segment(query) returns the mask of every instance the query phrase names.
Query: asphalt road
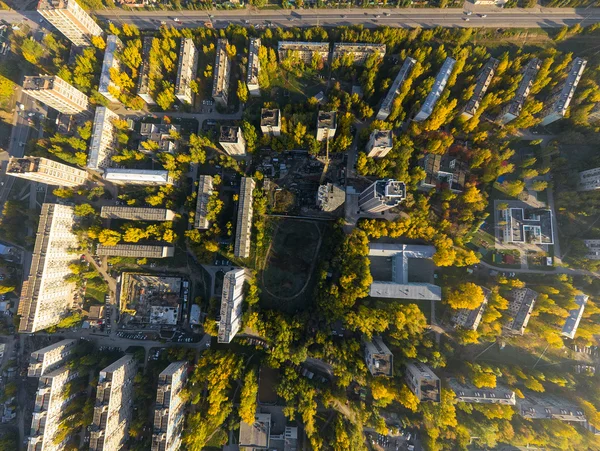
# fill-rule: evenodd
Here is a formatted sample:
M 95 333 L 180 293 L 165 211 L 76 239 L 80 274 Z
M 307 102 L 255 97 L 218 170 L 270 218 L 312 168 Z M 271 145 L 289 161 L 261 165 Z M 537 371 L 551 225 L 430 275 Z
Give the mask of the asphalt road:
M 468 3 L 464 9 L 399 9 L 395 8 L 377 9 L 363 9 L 359 8 L 341 9 L 263 10 L 244 9 L 233 11 L 142 11 L 98 10 L 92 13 L 99 19 L 134 24 L 143 29 L 158 28 L 163 21 L 177 26 L 196 27 L 209 22 L 216 28 L 223 28 L 230 24 L 269 25 L 286 27 L 295 26 L 311 26 L 316 25 L 333 26 L 362 24 L 366 27 L 389 26 L 409 28 L 418 27 L 429 28 L 438 26 L 451 27 L 481 27 L 496 28 L 519 27 L 529 28 L 538 27 L 558 27 L 580 23 L 584 26 L 600 22 L 600 8 L 558 8 L 504 9 L 493 6 L 477 6 Z M 12 22 L 29 20 L 31 25 L 37 25 L 42 17 L 35 11 L 1 11 L 0 18 Z M 474 12 L 471 16 L 466 16 L 465 9 Z

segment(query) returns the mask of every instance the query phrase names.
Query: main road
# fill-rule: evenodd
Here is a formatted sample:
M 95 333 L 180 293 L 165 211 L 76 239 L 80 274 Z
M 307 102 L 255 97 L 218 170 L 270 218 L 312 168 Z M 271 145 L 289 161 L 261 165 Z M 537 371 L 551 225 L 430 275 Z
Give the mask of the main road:
M 361 24 L 367 27 L 388 26 L 410 28 L 418 27 L 428 28 L 440 26 L 449 27 L 527 28 L 571 26 L 578 23 L 584 26 L 600 22 L 600 8 L 545 8 L 539 7 L 527 9 L 517 8 L 505 9 L 493 6 L 478 6 L 466 3 L 465 9 L 427 9 L 397 8 L 363 9 L 359 8 L 335 9 L 256 10 L 252 9 L 193 11 L 126 11 L 118 9 L 97 10 L 92 12 L 98 19 L 133 24 L 143 29 L 154 29 L 159 27 L 163 22 L 182 27 L 196 27 L 209 23 L 216 28 L 225 28 L 229 23 L 251 25 L 266 25 L 287 27 L 294 26 L 304 27 L 317 25 L 328 26 L 353 25 Z M 29 21 L 30 25 L 38 26 L 41 16 L 35 11 L 0 11 L 0 18 L 12 22 Z M 466 11 L 473 12 L 468 16 Z

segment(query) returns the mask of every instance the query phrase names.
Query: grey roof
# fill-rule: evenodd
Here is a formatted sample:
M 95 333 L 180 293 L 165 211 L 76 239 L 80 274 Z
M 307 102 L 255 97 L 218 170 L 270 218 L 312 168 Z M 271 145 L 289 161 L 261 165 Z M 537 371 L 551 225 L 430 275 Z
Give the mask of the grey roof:
M 568 316 L 562 329 L 562 335 L 572 339 L 574 338 L 587 303 L 589 296 L 584 294 L 580 294 L 575 296 L 575 301 L 578 306 L 577 308 L 570 311 Z
M 379 281 L 375 281 L 371 284 L 369 294 L 371 297 L 403 299 L 422 300 L 432 300 L 437 301 L 441 300 L 441 287 L 432 284 L 424 283 L 410 283 L 402 284 L 391 282 Z

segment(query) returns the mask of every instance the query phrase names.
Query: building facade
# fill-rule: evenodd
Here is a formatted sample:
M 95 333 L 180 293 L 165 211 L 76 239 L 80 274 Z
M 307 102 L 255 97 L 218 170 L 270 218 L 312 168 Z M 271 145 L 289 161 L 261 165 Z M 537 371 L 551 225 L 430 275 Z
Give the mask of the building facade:
M 53 344 L 33 352 L 31 353 L 28 369 L 28 377 L 40 377 L 58 368 L 63 365 L 74 350 L 77 343 L 76 339 L 65 339 Z
M 263 108 L 261 111 L 261 120 L 260 125 L 262 133 L 266 135 L 280 136 L 281 132 L 281 113 L 279 109 L 272 109 Z
M 242 311 L 242 307 L 244 299 L 244 283 L 248 277 L 248 273 L 246 269 L 241 268 L 227 272 L 224 277 L 220 311 L 220 318 L 218 330 L 218 343 L 230 343 L 241 327 Z
M 214 101 L 224 107 L 226 107 L 228 103 L 228 95 L 230 80 L 231 62 L 227 53 L 226 48 L 228 41 L 227 39 L 218 39 L 217 43 L 215 63 L 213 71 L 214 72 L 212 92 L 212 97 Z
M 221 126 L 220 128 L 219 143 L 228 154 L 232 156 L 242 156 L 246 155 L 246 142 L 243 135 L 241 127 L 237 126 Z
M 402 201 L 406 199 L 406 187 L 404 182 L 393 180 L 378 180 L 365 189 L 359 196 L 358 205 L 361 211 L 369 213 L 378 213 L 383 212 L 399 205 Z
M 587 63 L 587 61 L 579 57 L 574 59 L 571 65 L 567 76 L 555 89 L 546 103 L 546 107 L 542 110 L 541 114 L 542 118 L 541 125 L 545 126 L 564 117 L 570 104 Z
M 139 258 L 165 258 L 174 256 L 174 246 L 159 244 L 154 245 L 146 244 L 118 244 L 114 246 L 98 245 L 96 249 L 96 255 L 114 257 L 112 256 Z
M 198 62 L 198 52 L 191 38 L 182 38 L 180 49 L 177 75 L 175 89 L 175 96 L 183 103 L 187 103 L 192 104 L 194 99 L 194 94 L 190 83 L 196 79 Z
M 519 289 L 513 289 L 510 294 L 508 312 L 511 318 L 509 322 L 504 325 L 504 328 L 510 332 L 520 335 L 523 335 L 526 328 L 538 296 L 538 293 L 528 288 L 521 288 Z
M 497 69 L 499 62 L 496 58 L 490 58 L 484 66 L 478 77 L 473 94 L 463 109 L 461 116 L 468 119 L 472 118 L 476 114 L 480 104 L 495 74 L 495 70 Z
M 320 61 L 327 62 L 329 57 L 329 43 L 325 42 L 311 42 L 289 41 L 279 41 L 278 46 L 278 56 L 280 61 L 288 57 L 298 58 L 299 59 L 306 64 L 310 64 L 313 60 L 313 58 L 318 58 Z
M 150 91 L 150 75 L 151 69 L 149 59 L 149 57 L 154 38 L 150 36 L 143 38 L 142 53 L 142 63 L 139 70 L 139 75 L 137 87 L 137 95 L 141 98 L 149 105 L 156 105 L 154 100 Z
M 457 380 L 453 378 L 448 379 L 448 385 L 456 395 L 456 399 L 460 402 L 470 403 L 493 404 L 512 405 L 516 405 L 516 399 L 515 392 L 499 385 L 494 388 L 479 388 L 469 383 L 461 383 Z
M 91 36 L 102 36 L 102 29 L 78 4 L 75 0 L 40 0 L 37 6 L 37 11 L 76 46 L 82 47 L 91 45 Z
M 114 206 L 106 205 L 101 207 L 101 212 L 100 217 L 110 219 L 118 219 L 136 221 L 172 221 L 175 217 L 176 213 L 172 210 L 161 208 L 135 207 L 123 206 Z
M 427 96 L 421 108 L 414 118 L 414 121 L 419 122 L 426 120 L 432 113 L 434 108 L 442 94 L 451 75 L 456 62 L 453 58 L 447 57 L 437 75 L 432 89 Z
M 378 59 L 383 59 L 386 52 L 386 44 L 358 43 L 334 43 L 333 47 L 332 58 L 334 61 L 348 55 L 352 58 L 353 64 L 363 65 L 368 57 L 372 55 L 376 55 Z
M 58 76 L 40 75 L 38 76 L 25 76 L 23 83 L 23 93 L 28 95 L 63 114 L 72 115 L 80 114 L 91 115 L 89 100 L 87 96 Z
M 579 172 L 579 176 L 578 191 L 591 191 L 600 189 L 600 168 L 595 168 L 584 171 Z
M 260 96 L 259 77 L 260 67 L 259 54 L 259 50 L 261 46 L 261 42 L 260 38 L 250 38 L 248 54 L 247 79 L 246 81 L 250 96 Z
M 409 76 L 416 62 L 414 58 L 407 57 L 404 61 L 402 66 L 395 79 L 388 91 L 383 101 L 377 114 L 376 119 L 381 120 L 386 120 L 391 112 L 394 101 L 400 92 L 403 85 Z
M 196 229 L 205 230 L 210 227 L 210 223 L 207 218 L 208 212 L 208 206 L 210 198 L 213 192 L 213 178 L 209 175 L 200 175 L 198 185 L 196 208 L 194 219 L 194 226 Z
M 101 171 L 111 165 L 111 158 L 116 152 L 117 131 L 114 122 L 119 119 L 118 115 L 106 107 L 100 106 L 95 109 L 91 140 L 89 147 L 87 163 L 87 168 L 96 171 Z
M 370 372 L 374 376 L 380 376 L 393 377 L 393 354 L 385 344 L 380 336 L 376 336 L 371 340 L 364 340 L 365 354 L 365 362 Z
M 42 207 L 29 275 L 27 279 L 23 284 L 18 312 L 21 317 L 19 328 L 19 332 L 35 332 L 57 324 L 68 312 L 75 303 L 75 295 L 77 291 L 75 283 L 65 281 L 65 277 L 71 273 L 68 267 L 75 257 L 72 250 L 78 248 L 78 240 L 72 229 L 75 224 L 75 217 L 73 207 L 63 205 L 44 203 Z
M 154 428 L 151 451 L 179 451 L 181 444 L 181 438 L 184 422 L 184 415 L 185 403 L 181 393 L 187 381 L 187 362 L 181 361 L 171 363 L 159 375 L 154 417 Z
M 253 191 L 255 187 L 255 181 L 250 177 L 242 177 L 240 191 L 237 216 L 237 220 L 235 240 L 234 251 L 234 256 L 240 258 L 247 258 L 250 256 L 251 242 L 251 236 L 253 212 Z
M 317 129 L 316 140 L 320 142 L 333 139 L 337 129 L 337 114 L 335 111 L 327 112 L 323 111 L 319 111 L 317 121 Z
M 110 71 L 111 69 L 120 70 L 120 62 L 118 59 L 116 54 L 122 50 L 123 45 L 120 39 L 115 35 L 109 35 L 106 40 L 106 44 L 100 78 L 98 92 L 106 98 L 110 102 L 117 102 L 120 100 L 115 96 L 121 88 L 111 81 Z
M 515 119 L 519 116 L 526 100 L 529 95 L 531 89 L 541 65 L 541 60 L 537 58 L 533 58 L 525 67 L 523 71 L 523 76 L 520 82 L 515 95 L 511 101 L 502 109 L 497 119 L 498 124 L 505 125 Z
M 392 150 L 393 146 L 393 134 L 391 130 L 374 130 L 371 134 L 366 150 L 367 150 L 367 156 L 373 158 L 383 158 Z
M 12 176 L 50 185 L 70 187 L 75 187 L 85 184 L 89 176 L 86 171 L 61 163 L 41 157 L 29 157 L 17 158 L 11 157 L 8 163 L 6 173 Z
M 105 168 L 103 176 L 104 179 L 110 182 L 121 185 L 129 184 L 150 185 L 168 185 L 173 184 L 173 180 L 168 171 L 164 170 L 129 169 L 113 168 Z
M 413 361 L 406 364 L 405 380 L 407 381 L 408 386 L 421 402 L 431 401 L 432 402 L 440 402 L 441 390 L 441 384 L 440 380 L 427 365 L 418 361 Z

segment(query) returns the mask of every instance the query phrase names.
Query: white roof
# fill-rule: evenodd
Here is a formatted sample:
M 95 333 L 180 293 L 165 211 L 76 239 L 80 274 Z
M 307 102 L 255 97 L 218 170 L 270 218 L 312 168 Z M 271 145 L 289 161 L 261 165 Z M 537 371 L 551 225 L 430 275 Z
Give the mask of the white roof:
M 113 180 L 122 181 L 139 181 L 156 182 L 169 183 L 169 174 L 167 170 L 150 170 L 130 169 L 106 168 L 104 172 L 104 179 L 111 181 Z

